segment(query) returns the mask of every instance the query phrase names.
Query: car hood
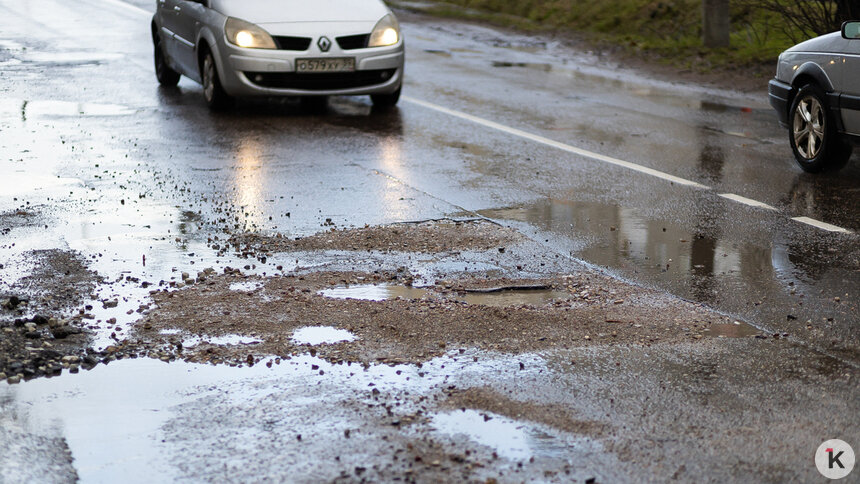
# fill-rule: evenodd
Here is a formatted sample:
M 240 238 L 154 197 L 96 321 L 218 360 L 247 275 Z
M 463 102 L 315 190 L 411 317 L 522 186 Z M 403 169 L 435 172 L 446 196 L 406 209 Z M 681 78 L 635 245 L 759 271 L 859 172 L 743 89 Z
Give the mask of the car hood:
M 846 53 L 849 41 L 843 38 L 840 32 L 834 32 L 805 41 L 790 48 L 785 52 L 817 52 L 840 53 Z
M 212 0 L 212 8 L 226 16 L 237 18 L 260 25 L 306 22 L 377 22 L 390 11 L 380 0 Z

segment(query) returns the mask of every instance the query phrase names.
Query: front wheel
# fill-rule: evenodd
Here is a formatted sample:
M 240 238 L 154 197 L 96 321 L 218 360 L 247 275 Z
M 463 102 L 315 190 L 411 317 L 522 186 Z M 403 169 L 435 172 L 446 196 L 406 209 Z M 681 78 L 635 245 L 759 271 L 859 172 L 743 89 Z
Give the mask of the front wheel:
M 399 100 L 401 92 L 401 87 L 397 87 L 399 88 L 394 92 L 389 94 L 372 94 L 371 99 L 374 107 L 385 109 L 389 109 L 394 107 Z
M 202 65 L 202 75 L 204 96 L 207 104 L 212 110 L 219 110 L 227 108 L 231 105 L 233 100 L 223 89 L 212 52 L 207 49 L 204 55 L 204 59 Z
M 154 61 L 155 71 L 158 82 L 162 85 L 171 87 L 177 85 L 180 79 L 180 74 L 173 70 L 168 64 L 161 43 L 160 37 L 158 34 L 154 34 L 153 38 L 154 48 Z
M 846 164 L 852 153 L 852 148 L 838 133 L 833 116 L 827 104 L 825 94 L 817 85 L 809 84 L 800 89 L 793 102 L 789 115 L 790 137 L 790 144 L 797 162 L 805 172 L 816 173 L 828 169 L 838 170 Z

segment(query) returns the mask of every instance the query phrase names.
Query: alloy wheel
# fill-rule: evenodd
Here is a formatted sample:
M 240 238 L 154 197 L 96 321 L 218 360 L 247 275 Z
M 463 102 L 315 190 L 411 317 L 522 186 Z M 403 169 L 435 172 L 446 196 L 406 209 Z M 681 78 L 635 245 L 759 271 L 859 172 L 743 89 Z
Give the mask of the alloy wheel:
M 800 155 L 807 159 L 812 159 L 816 157 L 822 149 L 825 133 L 825 114 L 822 105 L 815 97 L 810 96 L 801 100 L 797 105 L 794 118 L 793 127 L 793 134 L 796 148 Z

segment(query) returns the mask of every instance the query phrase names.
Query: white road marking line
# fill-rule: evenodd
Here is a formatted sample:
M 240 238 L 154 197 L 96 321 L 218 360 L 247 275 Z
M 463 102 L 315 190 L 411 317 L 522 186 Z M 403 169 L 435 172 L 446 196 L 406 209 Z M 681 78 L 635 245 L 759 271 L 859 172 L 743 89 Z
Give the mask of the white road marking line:
M 722 194 L 719 194 L 720 197 L 753 207 L 755 207 L 773 211 L 777 211 L 777 209 L 771 205 L 751 199 L 738 195 L 730 193 L 726 193 Z
M 430 109 L 516 136 L 543 144 L 584 157 L 622 167 L 681 185 L 707 190 L 711 190 L 711 187 L 633 163 L 589 151 L 485 119 L 408 96 L 401 96 L 402 100 Z M 805 217 L 794 217 L 793 220 L 827 231 L 849 234 L 853 231 Z M 721 197 L 754 207 L 777 211 L 777 209 L 767 204 L 734 194 L 719 194 Z M 136 13 L 150 17 L 153 13 L 119 0 L 101 0 Z
M 103 2 L 111 4 L 128 10 L 135 13 L 144 15 L 150 17 L 155 13 L 143 9 L 134 5 L 125 2 L 120 0 L 102 0 Z
M 792 219 L 799 222 L 827 231 L 848 234 L 854 233 L 850 230 L 837 226 L 806 217 L 793 217 Z
M 711 187 L 633 163 L 592 152 L 521 130 L 507 126 L 485 119 L 408 96 L 402 96 L 401 99 L 408 102 L 506 133 L 533 141 L 588 158 L 626 168 L 678 184 L 711 191 Z M 776 208 L 765 203 L 730 193 L 719 194 L 719 196 L 745 205 L 777 212 Z M 851 234 L 853 231 L 805 217 L 796 217 L 792 219 L 827 231 Z
M 456 117 L 500 131 L 543 144 L 571 153 L 598 161 L 622 167 L 649 175 L 678 184 L 710 191 L 710 187 L 653 169 L 629 162 L 596 153 L 524 131 L 465 113 L 407 96 L 402 96 L 401 99 L 436 111 Z

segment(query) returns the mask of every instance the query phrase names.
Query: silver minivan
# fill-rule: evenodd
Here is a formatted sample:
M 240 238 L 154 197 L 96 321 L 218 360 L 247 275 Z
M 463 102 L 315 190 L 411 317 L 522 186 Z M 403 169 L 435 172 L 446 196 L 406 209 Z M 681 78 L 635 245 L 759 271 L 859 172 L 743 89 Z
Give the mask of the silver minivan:
M 176 85 L 182 75 L 202 84 L 206 102 L 213 108 L 225 107 L 237 96 L 313 96 L 319 98 L 332 95 L 370 95 L 375 106 L 389 107 L 395 105 L 400 97 L 404 67 L 404 43 L 398 20 L 381 0 L 325 0 L 310 2 L 299 0 L 157 0 L 157 9 L 151 24 L 156 76 L 162 85 Z

